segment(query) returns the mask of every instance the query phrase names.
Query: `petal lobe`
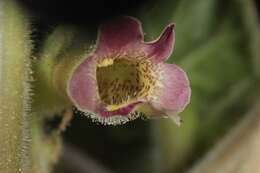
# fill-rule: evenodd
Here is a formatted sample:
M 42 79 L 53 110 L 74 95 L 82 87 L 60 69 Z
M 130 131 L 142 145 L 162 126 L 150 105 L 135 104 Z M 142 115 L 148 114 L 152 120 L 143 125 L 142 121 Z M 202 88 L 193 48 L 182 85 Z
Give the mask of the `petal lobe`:
M 96 53 L 98 54 L 115 53 L 113 52 L 127 51 L 128 49 L 132 49 L 132 47 L 134 47 L 138 44 L 140 44 L 143 39 L 143 34 L 141 26 L 141 23 L 137 20 L 131 17 L 123 16 L 125 17 L 119 17 L 116 19 L 112 21 L 110 21 L 106 23 L 100 27 L 98 40 L 97 45 Z
M 174 30 L 175 24 L 170 24 L 170 25 L 166 27 L 158 39 L 152 42 L 148 43 L 146 43 L 144 47 L 145 48 L 145 52 L 149 55 L 147 56 L 152 58 L 151 59 L 155 62 L 161 62 L 167 60 L 167 59 L 171 54 L 172 53 L 175 40 L 175 34 Z

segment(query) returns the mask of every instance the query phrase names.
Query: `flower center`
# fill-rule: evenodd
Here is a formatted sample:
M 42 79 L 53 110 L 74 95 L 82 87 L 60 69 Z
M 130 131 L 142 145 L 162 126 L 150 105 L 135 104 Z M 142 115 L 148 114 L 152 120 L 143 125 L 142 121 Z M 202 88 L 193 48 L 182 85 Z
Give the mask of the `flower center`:
M 119 59 L 104 59 L 98 64 L 96 73 L 97 77 L 98 89 L 100 97 L 103 102 L 108 105 L 107 109 L 111 111 L 135 102 L 139 99 L 147 96 L 155 82 L 152 73 L 152 66 L 153 66 L 151 62 L 147 60 L 130 60 L 121 58 Z

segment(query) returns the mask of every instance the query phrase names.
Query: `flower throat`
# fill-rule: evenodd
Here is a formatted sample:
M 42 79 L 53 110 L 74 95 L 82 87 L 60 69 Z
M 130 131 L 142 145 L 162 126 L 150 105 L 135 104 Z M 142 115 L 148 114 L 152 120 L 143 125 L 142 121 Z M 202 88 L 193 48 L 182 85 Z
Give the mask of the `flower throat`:
M 141 60 L 131 61 L 127 59 L 119 58 L 121 59 L 103 59 L 97 67 L 96 75 L 97 79 L 98 87 L 99 94 L 101 99 L 105 104 L 117 107 L 121 105 L 128 104 L 128 103 L 137 101 L 138 98 L 143 98 L 148 95 L 154 81 L 151 74 L 151 65 L 150 61 L 146 60 Z

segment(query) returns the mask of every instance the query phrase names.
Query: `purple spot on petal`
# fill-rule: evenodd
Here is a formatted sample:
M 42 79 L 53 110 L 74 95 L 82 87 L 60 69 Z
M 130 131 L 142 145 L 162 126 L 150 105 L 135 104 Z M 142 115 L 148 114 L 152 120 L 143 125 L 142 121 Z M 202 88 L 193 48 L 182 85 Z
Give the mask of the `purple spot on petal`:
M 117 115 L 126 116 L 130 113 L 132 112 L 136 105 L 141 104 L 139 103 L 143 103 L 139 101 L 139 102 L 134 103 L 130 104 L 125 107 L 112 111 L 107 111 L 104 107 L 99 111 L 101 112 L 99 112 L 102 117 L 109 117 Z

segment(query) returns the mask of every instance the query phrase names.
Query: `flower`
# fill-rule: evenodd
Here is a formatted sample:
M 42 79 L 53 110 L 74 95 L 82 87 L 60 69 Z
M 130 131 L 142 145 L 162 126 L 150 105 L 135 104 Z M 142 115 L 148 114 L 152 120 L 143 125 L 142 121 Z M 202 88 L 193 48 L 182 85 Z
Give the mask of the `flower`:
M 67 87 L 67 94 L 76 107 L 81 111 L 98 121 L 105 124 L 117 124 L 124 123 L 141 115 L 148 117 L 172 117 L 177 123 L 181 123 L 178 117 L 178 113 L 182 111 L 189 102 L 191 93 L 188 79 L 184 71 L 174 64 L 167 64 L 163 62 L 169 57 L 172 52 L 175 39 L 174 24 L 168 25 L 158 39 L 152 42 L 144 43 L 141 24 L 137 19 L 130 17 L 125 16 L 117 18 L 102 25 L 99 30 L 98 38 L 96 48 L 74 68 L 69 80 Z

